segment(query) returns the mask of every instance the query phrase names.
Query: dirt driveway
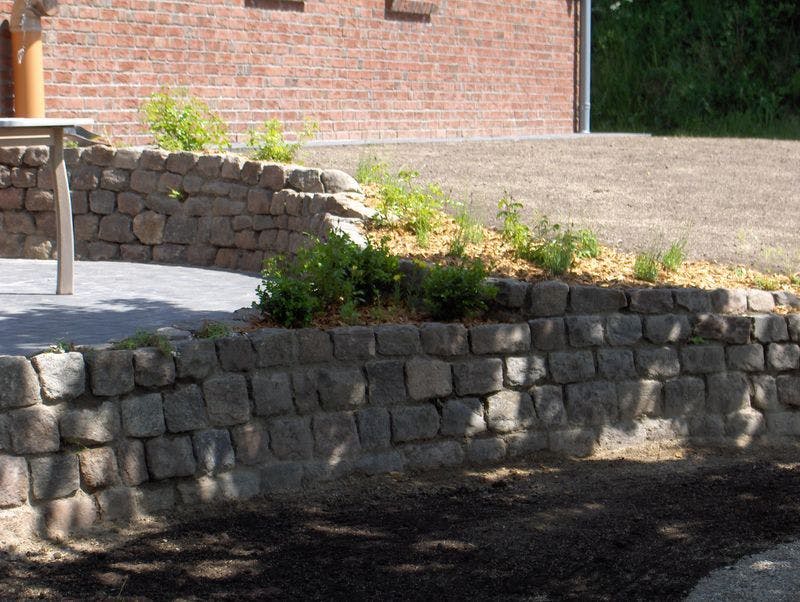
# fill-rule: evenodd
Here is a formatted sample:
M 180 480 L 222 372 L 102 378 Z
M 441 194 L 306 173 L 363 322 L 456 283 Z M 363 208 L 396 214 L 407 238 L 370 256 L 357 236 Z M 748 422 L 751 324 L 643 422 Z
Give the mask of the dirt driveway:
M 707 572 L 800 535 L 800 467 L 798 449 L 750 453 L 652 448 L 647 455 L 614 455 L 605 459 L 573 460 L 545 456 L 488 471 L 438 472 L 422 477 L 389 477 L 361 480 L 279 500 L 261 500 L 192 512 L 59 546 L 39 544 L 9 548 L 0 553 L 0 597 L 102 598 L 119 596 L 141 599 L 340 599 L 409 600 L 452 599 L 544 600 L 567 599 L 598 600 L 681 599 Z
M 495 218 L 497 202 L 506 190 L 524 205 L 530 223 L 540 211 L 555 220 L 593 228 L 604 242 L 630 251 L 664 247 L 677 238 L 686 237 L 691 258 L 713 260 L 781 271 L 800 271 L 800 141 L 779 141 L 744 139 L 681 138 L 593 135 L 511 142 L 486 141 L 439 144 L 411 144 L 312 148 L 307 151 L 306 164 L 340 168 L 352 173 L 362 157 L 376 156 L 397 168 L 404 166 L 418 170 L 424 180 L 439 182 L 457 198 L 469 205 L 474 214 L 491 223 Z

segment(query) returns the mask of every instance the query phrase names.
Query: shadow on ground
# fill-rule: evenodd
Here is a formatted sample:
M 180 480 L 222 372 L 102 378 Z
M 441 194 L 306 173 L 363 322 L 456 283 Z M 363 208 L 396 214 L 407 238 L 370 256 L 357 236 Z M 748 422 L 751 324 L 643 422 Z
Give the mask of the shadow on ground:
M 644 462 L 630 459 L 574 461 L 547 456 L 500 470 L 426 476 L 371 479 L 287 499 L 258 501 L 214 508 L 171 518 L 156 528 L 135 530 L 87 552 L 54 552 L 51 546 L 29 556 L 6 552 L 0 558 L 0 592 L 7 596 L 38 595 L 57 597 L 125 596 L 202 598 L 357 599 L 596 599 L 681 599 L 707 572 L 800 535 L 800 470 L 796 451 L 783 451 L 772 458 L 692 452 L 686 458 Z

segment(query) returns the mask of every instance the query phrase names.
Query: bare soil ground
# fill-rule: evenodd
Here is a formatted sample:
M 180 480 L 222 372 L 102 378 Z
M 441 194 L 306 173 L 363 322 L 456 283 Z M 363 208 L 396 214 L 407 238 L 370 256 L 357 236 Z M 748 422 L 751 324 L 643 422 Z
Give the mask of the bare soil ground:
M 422 181 L 438 182 L 488 224 L 495 224 L 497 202 L 505 191 L 524 204 L 528 223 L 533 223 L 538 212 L 546 214 L 556 221 L 594 229 L 605 244 L 630 252 L 664 248 L 675 239 L 687 237 L 689 258 L 743 264 L 765 271 L 800 272 L 800 141 L 591 135 L 593 136 L 506 142 L 501 141 L 332 147 L 317 147 L 306 150 L 305 163 L 322 167 L 335 167 L 353 173 L 361 158 L 375 156 L 398 168 L 404 166 L 420 171 Z
M 110 531 L 100 531 L 62 545 L 44 542 L 5 542 L 0 553 L 0 597 L 175 599 L 366 599 L 395 600 L 464 599 L 540 600 L 561 599 L 602 600 L 681 599 L 707 572 L 800 535 L 800 456 L 797 449 L 763 450 L 670 449 L 656 447 L 577 461 L 545 455 L 483 471 L 453 470 L 418 476 L 391 476 L 340 483 L 303 494 L 193 510 Z

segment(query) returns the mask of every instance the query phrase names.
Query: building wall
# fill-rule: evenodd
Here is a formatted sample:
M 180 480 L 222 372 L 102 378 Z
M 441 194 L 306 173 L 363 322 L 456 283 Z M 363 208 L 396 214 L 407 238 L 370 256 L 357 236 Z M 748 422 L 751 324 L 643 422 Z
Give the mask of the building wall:
M 295 129 L 305 116 L 320 122 L 322 140 L 350 140 L 524 135 L 574 132 L 576 85 L 576 42 L 579 0 L 492 1 L 486 0 L 437 0 L 434 14 L 424 15 L 425 3 L 391 0 L 310 0 L 303 2 L 267 0 L 118 0 L 61 0 L 59 16 L 44 20 L 47 115 L 91 117 L 117 142 L 146 143 L 137 110 L 143 99 L 163 86 L 186 87 L 221 113 L 234 132 L 241 133 L 254 124 L 275 116 Z M 0 15 L 9 16 L 13 2 L 1 0 Z M 422 14 L 391 10 L 391 6 L 405 10 L 424 10 Z

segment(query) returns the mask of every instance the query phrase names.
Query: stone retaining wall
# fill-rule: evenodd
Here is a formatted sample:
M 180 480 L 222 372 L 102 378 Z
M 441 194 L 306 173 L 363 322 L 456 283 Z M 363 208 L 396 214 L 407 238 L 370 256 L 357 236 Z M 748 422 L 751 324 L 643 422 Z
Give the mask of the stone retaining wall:
M 322 170 L 247 160 L 239 155 L 213 155 L 145 149 L 114 149 L 102 146 L 66 150 L 72 200 L 77 257 L 81 259 L 190 264 L 258 272 L 264 257 L 295 251 L 309 239 L 306 233 L 321 237 L 332 228 L 340 228 L 355 237 L 357 230 L 352 221 L 370 213 L 362 204 L 361 187 L 348 175 L 336 170 Z M 46 147 L 0 149 L 0 257 L 50 259 L 55 249 L 56 224 L 52 188 L 52 172 L 47 165 L 48 152 Z
M 755 441 L 796 441 L 800 434 L 800 315 L 773 313 L 775 302 L 797 301 L 759 291 L 613 290 L 551 282 L 529 285 L 501 280 L 501 301 L 508 310 L 539 316 L 529 320 L 471 326 L 436 323 L 296 330 L 268 329 L 214 340 L 176 339 L 174 356 L 149 348 L 132 351 L 103 348 L 0 360 L 0 523 L 29 524 L 54 537 L 101 520 L 120 519 L 179 506 L 285 492 L 352 474 L 371 474 L 493 462 L 542 450 L 585 456 L 596 449 L 632 446 L 648 441 L 704 440 L 745 445 Z

